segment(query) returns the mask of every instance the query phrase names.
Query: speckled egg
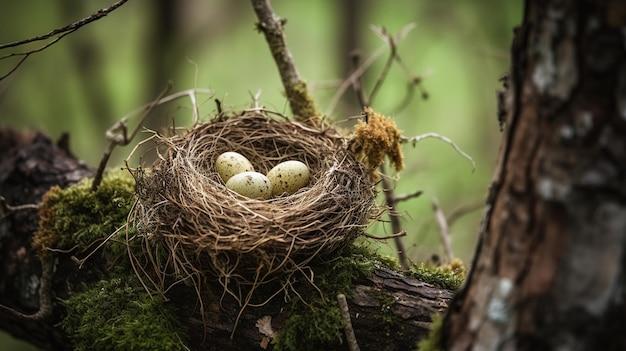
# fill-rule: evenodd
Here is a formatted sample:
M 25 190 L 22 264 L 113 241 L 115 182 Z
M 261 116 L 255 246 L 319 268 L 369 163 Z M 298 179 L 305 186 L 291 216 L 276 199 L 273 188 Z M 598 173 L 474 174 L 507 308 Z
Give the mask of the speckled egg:
M 277 196 L 285 193 L 292 194 L 308 184 L 310 180 L 310 171 L 307 165 L 299 161 L 286 161 L 277 165 L 268 172 L 267 176 L 272 185 L 272 195 Z
M 231 177 L 226 183 L 227 188 L 239 194 L 250 198 L 262 200 L 269 199 L 272 194 L 272 188 L 271 183 L 265 175 L 257 172 L 242 172 Z
M 244 172 L 253 172 L 254 168 L 248 159 L 242 155 L 236 152 L 225 152 L 218 156 L 215 162 L 215 169 L 220 176 L 223 181 L 226 182 L 232 177 L 237 174 Z

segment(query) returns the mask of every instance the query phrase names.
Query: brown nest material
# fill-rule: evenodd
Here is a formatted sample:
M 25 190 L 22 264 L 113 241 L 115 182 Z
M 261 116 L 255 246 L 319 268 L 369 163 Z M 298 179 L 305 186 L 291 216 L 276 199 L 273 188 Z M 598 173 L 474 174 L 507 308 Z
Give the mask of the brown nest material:
M 348 244 L 363 232 L 372 216 L 374 204 L 374 185 L 367 170 L 348 149 L 348 140 L 329 127 L 322 130 L 298 123 L 273 119 L 261 112 L 248 112 L 229 118 L 219 118 L 207 123 L 197 125 L 186 133 L 169 137 L 155 135 L 160 153 L 157 161 L 151 170 L 134 172 L 137 182 L 138 200 L 129 221 L 136 229 L 149 259 L 137 264 L 158 290 L 166 291 L 171 282 L 189 278 L 197 286 L 205 281 L 208 273 L 216 275 L 225 291 L 237 299 L 243 307 L 250 303 L 251 291 L 260 285 L 278 277 L 284 287 L 295 273 L 304 272 L 312 258 L 332 253 Z M 308 186 L 291 195 L 265 200 L 249 199 L 228 190 L 213 167 L 215 160 L 222 152 L 235 151 L 248 158 L 258 172 L 265 173 L 278 163 L 288 160 L 299 160 L 307 164 L 311 171 L 311 180 Z

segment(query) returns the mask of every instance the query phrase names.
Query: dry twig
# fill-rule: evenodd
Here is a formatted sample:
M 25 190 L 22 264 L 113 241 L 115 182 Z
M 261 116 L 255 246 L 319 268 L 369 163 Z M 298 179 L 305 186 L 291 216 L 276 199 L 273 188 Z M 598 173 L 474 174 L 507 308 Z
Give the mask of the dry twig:
M 390 70 L 395 58 L 397 55 L 397 47 L 395 42 L 394 37 L 387 32 L 386 28 L 383 27 L 379 29 L 374 27 L 376 33 L 379 31 L 383 38 L 386 42 L 390 49 L 389 57 L 385 63 L 381 72 L 373 87 L 368 99 L 368 102 L 371 106 L 378 92 L 382 86 Z
M 360 76 L 356 76 L 352 81 L 352 88 L 363 111 L 368 105 L 368 103 L 364 94 L 362 87 Z M 351 55 L 352 62 L 354 71 L 355 73 L 359 68 L 361 58 L 359 53 L 355 50 Z M 365 114 L 365 122 L 368 122 L 367 118 L 368 114 Z
M 54 258 L 49 254 L 41 257 L 42 273 L 40 278 L 39 295 L 39 309 L 35 313 L 29 314 L 24 313 L 4 305 L 0 305 L 0 310 L 13 316 L 16 318 L 24 320 L 44 320 L 52 314 L 52 280 L 54 268 Z
M 486 206 L 482 200 L 478 202 L 462 205 L 451 211 L 451 212 L 447 217 L 447 222 L 451 228 L 455 222 L 464 216 L 478 210 L 482 209 Z
M 354 70 L 350 76 L 343 81 L 332 98 L 326 113 L 327 115 L 331 115 L 334 111 L 343 95 L 353 84 L 353 82 L 363 76 L 371 66 L 371 65 L 375 63 L 378 58 L 383 55 L 388 47 L 388 44 L 386 43 L 375 50 L 358 68 Z M 403 27 L 393 38 L 394 42 L 396 45 L 404 39 L 415 27 L 415 23 L 410 23 Z M 361 104 L 364 106 L 368 104 Z
M 454 257 L 452 249 L 449 227 L 446 217 L 443 211 L 439 206 L 437 201 L 433 199 L 432 202 L 432 208 L 435 215 L 435 218 L 439 228 L 439 231 L 447 262 L 451 262 Z
M 400 216 L 396 208 L 396 200 L 393 186 L 387 177 L 384 165 L 380 167 L 381 177 L 381 184 L 385 198 L 386 205 L 388 210 L 388 213 L 391 223 L 393 233 L 399 233 L 403 232 Z M 404 245 L 400 237 L 393 237 L 400 265 L 404 269 L 409 269 L 409 263 Z
M 89 16 L 66 26 L 55 29 L 45 34 L 13 42 L 2 44 L 0 44 L 0 50 L 22 46 L 30 43 L 47 40 L 54 37 L 54 39 L 45 45 L 40 47 L 23 52 L 13 53 L 0 57 L 0 60 L 7 59 L 13 57 L 21 57 L 14 67 L 5 74 L 0 77 L 0 81 L 4 80 L 18 69 L 31 55 L 42 51 L 55 44 L 67 35 L 72 33 L 84 26 L 100 19 L 106 16 L 127 2 L 129 0 L 120 0 L 106 8 L 101 9 Z
M 159 105 L 164 104 L 183 97 L 189 97 L 191 101 L 193 109 L 194 121 L 199 114 L 197 104 L 196 94 L 200 93 L 209 94 L 213 93 L 208 89 L 189 89 L 166 96 L 163 95 L 170 89 L 170 84 L 168 87 L 161 93 L 157 99 L 131 112 L 123 117 L 110 128 L 106 131 L 106 137 L 109 142 L 104 152 L 93 180 L 92 185 L 92 191 L 96 191 L 102 180 L 105 168 L 112 153 L 116 146 L 126 146 L 132 141 L 142 126 L 145 120 L 153 108 Z M 129 118 L 136 116 L 141 113 L 141 116 L 137 125 L 129 136 L 126 124 Z
M 345 295 L 341 293 L 337 295 L 337 299 L 340 309 L 341 315 L 344 325 L 344 331 L 346 338 L 347 344 L 349 351 L 359 351 L 360 349 L 358 345 L 354 331 L 352 325 L 348 306 Z
M 403 237 L 407 235 L 406 231 L 401 231 L 401 232 L 385 236 L 376 236 L 369 234 L 365 233 L 364 236 L 371 239 L 376 240 L 387 240 L 389 239 Z
M 13 205 L 9 205 L 4 197 L 0 195 L 0 209 L 1 209 L 7 212 L 13 212 L 31 209 L 38 209 L 40 205 L 38 204 L 31 204 Z
M 432 132 L 412 137 L 402 137 L 400 143 L 411 143 L 414 148 L 417 143 L 430 138 L 439 140 L 444 142 L 451 146 L 455 151 L 470 162 L 472 166 L 472 171 L 476 170 L 476 164 L 472 157 L 463 151 L 457 144 L 447 137 L 433 132 Z
M 412 193 L 400 195 L 394 197 L 394 201 L 396 204 L 402 202 L 410 200 L 418 197 L 422 195 L 423 193 L 424 192 L 420 190 Z

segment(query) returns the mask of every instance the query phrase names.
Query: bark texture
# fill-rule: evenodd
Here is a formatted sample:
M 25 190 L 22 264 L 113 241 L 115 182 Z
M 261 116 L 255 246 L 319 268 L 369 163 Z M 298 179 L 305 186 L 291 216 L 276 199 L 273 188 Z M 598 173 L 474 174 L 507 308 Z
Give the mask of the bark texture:
M 378 267 L 368 278 L 358 281 L 348 302 L 353 326 L 362 350 L 410 350 L 428 331 L 432 314 L 444 312 L 453 293 L 419 281 L 383 267 Z M 32 204 L 39 202 L 43 194 L 53 185 L 66 186 L 92 174 L 88 168 L 74 158 L 68 150 L 66 141 L 57 146 L 42 134 L 22 134 L 0 129 L 0 195 L 5 197 L 9 205 Z M 0 303 L 23 312 L 35 312 L 38 308 L 41 264 L 31 246 L 31 238 L 38 221 L 36 210 L 30 209 L 14 212 L 0 211 Z M 225 300 L 221 309 L 218 302 L 209 307 L 209 325 L 206 332 L 199 317 L 193 317 L 186 320 L 190 334 L 190 348 L 194 350 L 241 350 L 258 349 L 263 337 L 255 323 L 264 316 L 271 316 L 273 329 L 277 331 L 288 316 L 282 310 L 281 298 L 259 309 L 249 309 L 243 315 L 234 338 L 229 339 L 239 308 L 231 301 Z M 44 349 L 63 350 L 72 348 L 58 325 L 64 313 L 60 300 L 68 298 L 72 293 L 71 288 L 91 279 L 88 272 L 99 267 L 79 270 L 68 254 L 56 253 L 57 258 L 53 283 L 53 313 L 48 319 L 38 321 L 17 319 L 0 310 L 0 327 L 17 337 L 28 341 Z M 180 296 L 193 299 L 188 292 L 181 292 Z M 402 338 L 392 338 L 402 332 Z M 345 345 L 337 345 L 338 349 L 345 349 Z
M 444 325 L 444 347 L 451 350 L 626 350 L 626 56 L 624 31 L 626 22 L 626 1 L 526 0 L 524 23 L 517 29 L 512 51 L 512 64 L 507 90 L 501 99 L 506 128 L 498 166 L 488 200 L 488 208 L 475 261 L 466 287 L 453 303 Z
M 87 167 L 75 159 L 69 151 L 67 137 L 62 137 L 57 146 L 46 137 L 37 133 L 17 133 L 0 128 L 0 193 L 9 205 L 35 204 L 39 202 L 43 194 L 53 185 L 66 186 L 92 174 Z M 29 313 L 37 311 L 39 304 L 39 290 L 41 270 L 41 263 L 31 247 L 31 237 L 37 226 L 37 209 L 29 209 L 10 212 L 0 206 L 0 304 L 12 307 L 22 312 Z M 38 346 L 55 349 L 68 348 L 63 336 L 54 326 L 55 318 L 49 320 L 23 322 L 0 310 L 0 328 L 8 331 L 16 337 L 27 340 Z

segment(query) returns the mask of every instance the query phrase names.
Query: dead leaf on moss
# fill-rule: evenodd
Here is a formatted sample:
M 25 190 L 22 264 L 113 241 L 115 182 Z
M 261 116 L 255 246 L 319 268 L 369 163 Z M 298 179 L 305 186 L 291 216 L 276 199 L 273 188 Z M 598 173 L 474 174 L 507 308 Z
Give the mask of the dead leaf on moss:
M 271 321 L 272 320 L 271 316 L 267 315 L 257 320 L 255 325 L 258 329 L 260 333 L 263 337 L 260 343 L 260 347 L 263 349 L 266 349 L 270 342 L 274 337 L 275 333 L 272 328 Z

